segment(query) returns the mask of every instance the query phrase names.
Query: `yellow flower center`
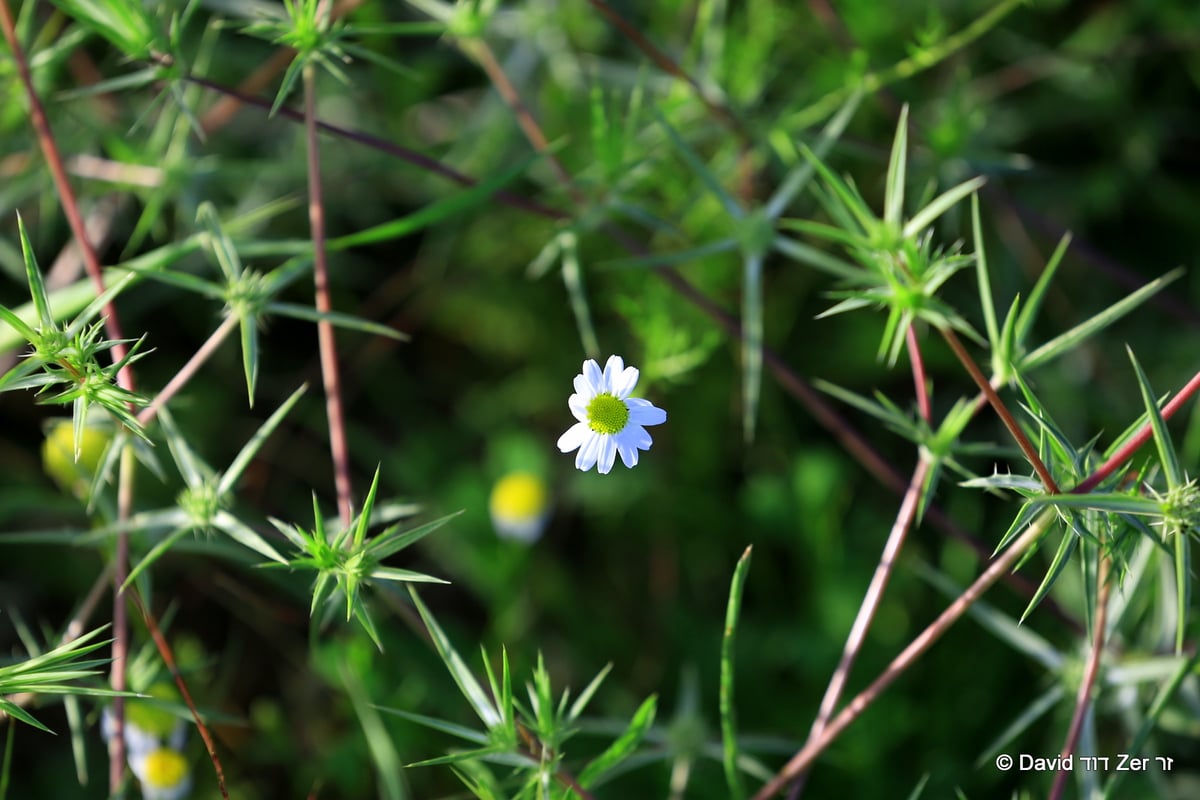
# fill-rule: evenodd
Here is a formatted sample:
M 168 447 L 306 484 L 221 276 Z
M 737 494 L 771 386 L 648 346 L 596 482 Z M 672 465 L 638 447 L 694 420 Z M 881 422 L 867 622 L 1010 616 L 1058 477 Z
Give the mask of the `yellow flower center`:
M 187 762 L 179 752 L 169 748 L 161 748 L 148 754 L 145 759 L 143 781 L 155 788 L 168 788 L 176 786 L 186 779 L 188 772 Z
M 505 519 L 528 519 L 536 517 L 547 508 L 547 494 L 545 485 L 537 476 L 527 473 L 513 473 L 506 476 L 496 483 L 491 493 L 490 506 L 493 515 Z
M 588 405 L 586 410 L 590 429 L 596 433 L 607 434 L 616 434 L 624 429 L 629 419 L 629 410 L 624 401 L 611 394 L 602 393 L 595 396 Z

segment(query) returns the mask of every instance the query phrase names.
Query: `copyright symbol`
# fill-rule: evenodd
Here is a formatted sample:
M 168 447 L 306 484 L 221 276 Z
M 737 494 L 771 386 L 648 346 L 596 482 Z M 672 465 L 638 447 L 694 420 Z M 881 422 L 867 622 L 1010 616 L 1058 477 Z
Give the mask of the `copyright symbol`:
M 1009 771 L 1013 766 L 1013 758 L 1007 754 L 999 754 L 995 760 L 995 764 L 998 769 L 1002 771 Z

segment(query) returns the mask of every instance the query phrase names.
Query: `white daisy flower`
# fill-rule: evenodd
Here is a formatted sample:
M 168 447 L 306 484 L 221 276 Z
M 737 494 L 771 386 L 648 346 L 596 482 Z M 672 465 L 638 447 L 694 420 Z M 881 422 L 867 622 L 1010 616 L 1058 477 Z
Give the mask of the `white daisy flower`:
M 130 757 L 130 766 L 140 783 L 144 800 L 181 800 L 190 792 L 192 784 L 189 765 L 186 759 L 179 751 L 169 747 L 164 747 Z
M 627 468 L 633 468 L 638 462 L 638 450 L 648 450 L 653 442 L 645 427 L 665 423 L 667 413 L 643 399 L 629 397 L 639 379 L 639 370 L 634 367 L 625 367 L 621 356 L 611 355 L 602 372 L 594 359 L 583 362 L 582 372 L 573 379 L 576 393 L 571 395 L 568 405 L 578 422 L 562 435 L 557 443 L 561 452 L 566 453 L 578 449 L 576 467 L 585 472 L 596 464 L 599 474 L 606 474 L 611 470 L 618 452 Z
M 149 752 L 161 746 L 161 738 L 155 734 L 147 731 L 131 720 L 126 718 L 123 725 L 126 752 L 131 758 L 133 754 Z M 111 710 L 107 707 L 102 710 L 101 729 L 103 739 L 107 742 L 112 740 L 115 730 L 115 724 Z
M 183 748 L 186 742 L 188 726 L 186 722 L 161 705 L 161 703 L 180 702 L 178 693 L 172 684 L 160 682 L 147 689 L 145 693 L 159 702 L 133 698 L 125 703 L 124 734 L 127 752 L 131 757 L 135 754 L 151 752 L 165 745 L 178 750 Z M 102 710 L 101 733 L 106 742 L 111 740 L 115 726 L 110 706 Z
M 511 472 L 502 477 L 493 487 L 489 501 L 489 511 L 494 528 L 500 537 L 524 543 L 531 543 L 540 538 L 550 515 L 550 494 L 544 482 L 536 475 L 526 472 Z

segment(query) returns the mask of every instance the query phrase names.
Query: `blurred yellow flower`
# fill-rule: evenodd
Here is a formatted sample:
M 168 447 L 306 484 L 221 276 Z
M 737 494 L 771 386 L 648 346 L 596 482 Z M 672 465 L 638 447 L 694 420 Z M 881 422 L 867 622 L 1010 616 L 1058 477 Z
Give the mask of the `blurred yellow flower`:
M 138 755 L 130 755 L 130 766 L 141 784 L 143 799 L 148 800 L 182 800 L 190 791 L 192 783 L 189 766 L 186 759 L 178 750 L 168 747 L 164 747 Z
M 106 448 L 112 437 L 110 431 L 97 427 L 88 426 L 84 428 L 79 445 L 79 460 L 75 460 L 75 446 L 72 419 L 66 418 L 51 422 L 42 449 L 43 466 L 48 475 L 63 489 L 81 497 L 85 496 L 99 467 Z
M 490 496 L 489 509 L 493 525 L 499 536 L 527 543 L 533 542 L 540 538 L 550 514 L 550 496 L 544 481 L 534 474 L 526 472 L 513 472 L 504 476 L 494 485 Z

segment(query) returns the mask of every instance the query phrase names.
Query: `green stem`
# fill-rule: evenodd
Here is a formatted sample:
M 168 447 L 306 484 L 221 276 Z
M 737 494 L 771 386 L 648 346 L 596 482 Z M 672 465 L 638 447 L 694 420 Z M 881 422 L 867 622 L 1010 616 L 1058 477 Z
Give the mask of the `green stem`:
M 748 545 L 738 562 L 731 582 L 721 654 L 719 710 L 721 723 L 724 771 L 731 798 L 738 800 L 745 797 L 745 791 L 737 765 L 738 751 L 734 697 L 734 656 L 736 633 L 745 581 L 750 564 L 752 547 Z
M 1016 7 L 1026 0 L 1004 0 L 958 32 L 927 48 L 919 50 L 908 58 L 880 71 L 867 73 L 859 80 L 831 92 L 809 106 L 792 115 L 786 122 L 786 129 L 790 131 L 802 130 L 826 118 L 845 102 L 850 95 L 857 91 L 871 94 L 897 81 L 910 77 L 934 66 L 976 40 L 996 25 Z

